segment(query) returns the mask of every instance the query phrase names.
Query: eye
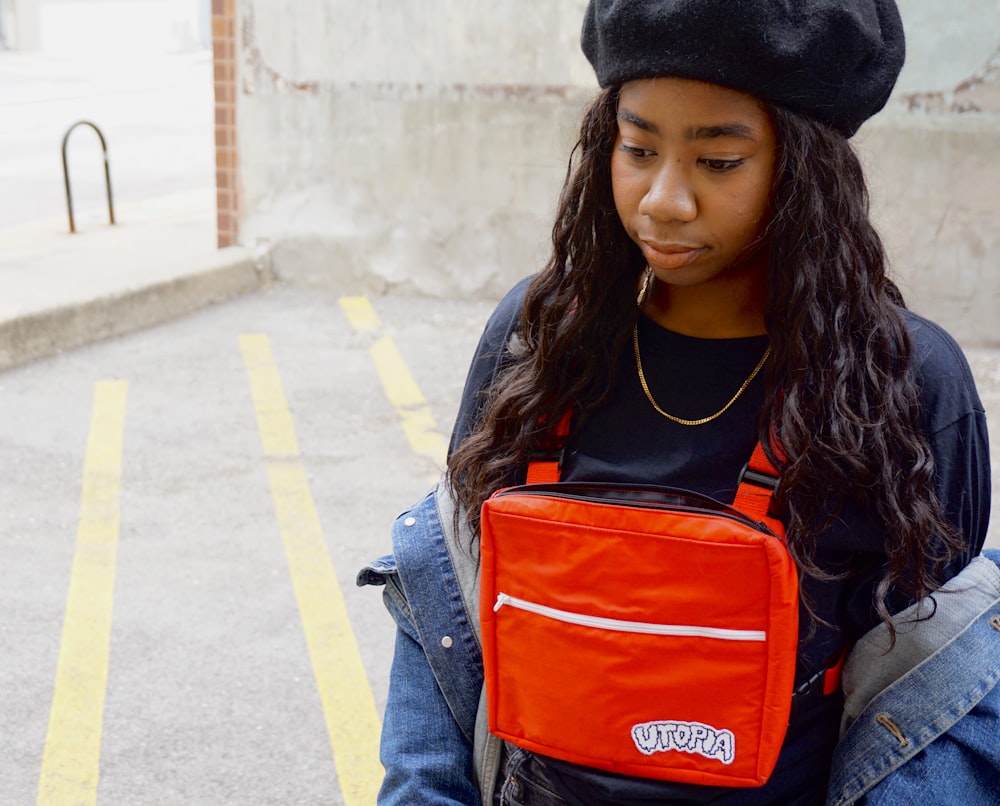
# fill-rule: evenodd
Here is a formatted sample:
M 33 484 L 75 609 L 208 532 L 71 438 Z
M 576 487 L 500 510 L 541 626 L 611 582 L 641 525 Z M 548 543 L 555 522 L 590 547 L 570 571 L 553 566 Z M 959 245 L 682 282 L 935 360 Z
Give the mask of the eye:
M 627 155 L 634 160 L 643 160 L 655 155 L 655 151 L 635 146 L 631 146 L 623 143 L 619 146 L 619 150 Z
M 721 173 L 730 171 L 738 167 L 744 163 L 744 159 L 724 159 L 704 158 L 700 160 L 710 171 Z

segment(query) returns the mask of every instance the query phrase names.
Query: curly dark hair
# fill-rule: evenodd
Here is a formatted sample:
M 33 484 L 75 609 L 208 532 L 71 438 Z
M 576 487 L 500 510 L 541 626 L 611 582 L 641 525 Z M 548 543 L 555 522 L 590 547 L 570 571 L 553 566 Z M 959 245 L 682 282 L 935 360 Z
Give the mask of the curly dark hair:
M 962 538 L 945 518 L 935 495 L 933 455 L 919 425 L 917 382 L 911 366 L 911 345 L 899 290 L 887 275 L 885 250 L 869 218 L 869 198 L 861 164 L 847 139 L 829 127 L 777 106 L 765 105 L 777 132 L 778 151 L 769 222 L 764 233 L 770 257 L 766 322 L 773 355 L 763 374 L 767 389 L 758 432 L 766 447 L 771 434 L 779 434 L 783 456 L 771 456 L 783 477 L 774 505 L 787 526 L 787 546 L 802 572 L 820 580 L 831 577 L 814 562 L 814 539 L 847 500 L 866 501 L 885 527 L 886 571 L 876 591 L 875 606 L 882 621 L 889 621 L 889 591 L 901 591 L 914 601 L 935 590 L 937 573 L 962 550 Z M 489 390 L 481 418 L 449 459 L 448 476 L 474 534 L 478 533 L 480 505 L 495 489 L 522 481 L 528 455 L 551 439 L 554 426 L 571 405 L 583 418 L 609 395 L 623 349 L 636 320 L 636 286 L 646 261 L 621 224 L 612 195 L 610 163 L 617 133 L 618 87 L 604 90 L 587 109 L 560 198 L 549 261 L 529 286 L 520 318 L 517 353 Z M 830 490 L 842 490 L 840 500 L 830 501 Z

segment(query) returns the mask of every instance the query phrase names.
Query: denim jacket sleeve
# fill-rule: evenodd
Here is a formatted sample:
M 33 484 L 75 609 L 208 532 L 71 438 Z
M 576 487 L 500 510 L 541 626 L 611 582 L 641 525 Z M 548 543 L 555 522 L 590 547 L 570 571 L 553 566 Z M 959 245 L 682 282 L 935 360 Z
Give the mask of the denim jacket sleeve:
M 941 802 L 1000 806 L 1000 618 L 1000 552 L 989 551 L 977 558 L 935 595 L 933 616 L 919 621 L 905 620 L 918 605 L 897 617 L 899 635 L 891 651 L 882 625 L 864 637 L 852 652 L 844 671 L 845 732 L 835 754 L 827 802 L 828 806 L 924 806 Z
M 358 585 L 385 585 L 384 600 L 398 627 L 380 753 L 386 773 L 378 798 L 378 804 L 481 804 L 481 798 L 473 756 L 474 733 L 483 677 L 480 649 L 442 531 L 433 493 L 398 518 L 393 527 L 393 555 L 379 559 L 359 572 Z

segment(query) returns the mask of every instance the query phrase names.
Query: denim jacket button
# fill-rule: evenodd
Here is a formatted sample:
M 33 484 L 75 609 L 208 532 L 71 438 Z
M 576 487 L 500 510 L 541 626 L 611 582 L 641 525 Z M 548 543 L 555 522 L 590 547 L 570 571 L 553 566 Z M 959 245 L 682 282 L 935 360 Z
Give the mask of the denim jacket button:
M 416 523 L 416 519 L 412 516 L 406 518 L 403 522 L 405 526 L 410 527 L 414 526 Z
M 442 647 L 448 649 L 452 647 L 454 642 L 451 636 L 446 635 L 441 639 L 441 643 Z

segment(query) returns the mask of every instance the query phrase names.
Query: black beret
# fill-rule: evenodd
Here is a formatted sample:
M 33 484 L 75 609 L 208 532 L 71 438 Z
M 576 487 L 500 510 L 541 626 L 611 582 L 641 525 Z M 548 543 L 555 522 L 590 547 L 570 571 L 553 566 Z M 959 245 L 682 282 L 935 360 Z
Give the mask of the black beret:
M 732 87 L 828 124 L 848 137 L 885 105 L 904 62 L 905 46 L 902 22 L 894 0 L 590 0 L 584 19 L 581 43 L 602 88 L 636 79 L 668 76 L 694 79 Z

